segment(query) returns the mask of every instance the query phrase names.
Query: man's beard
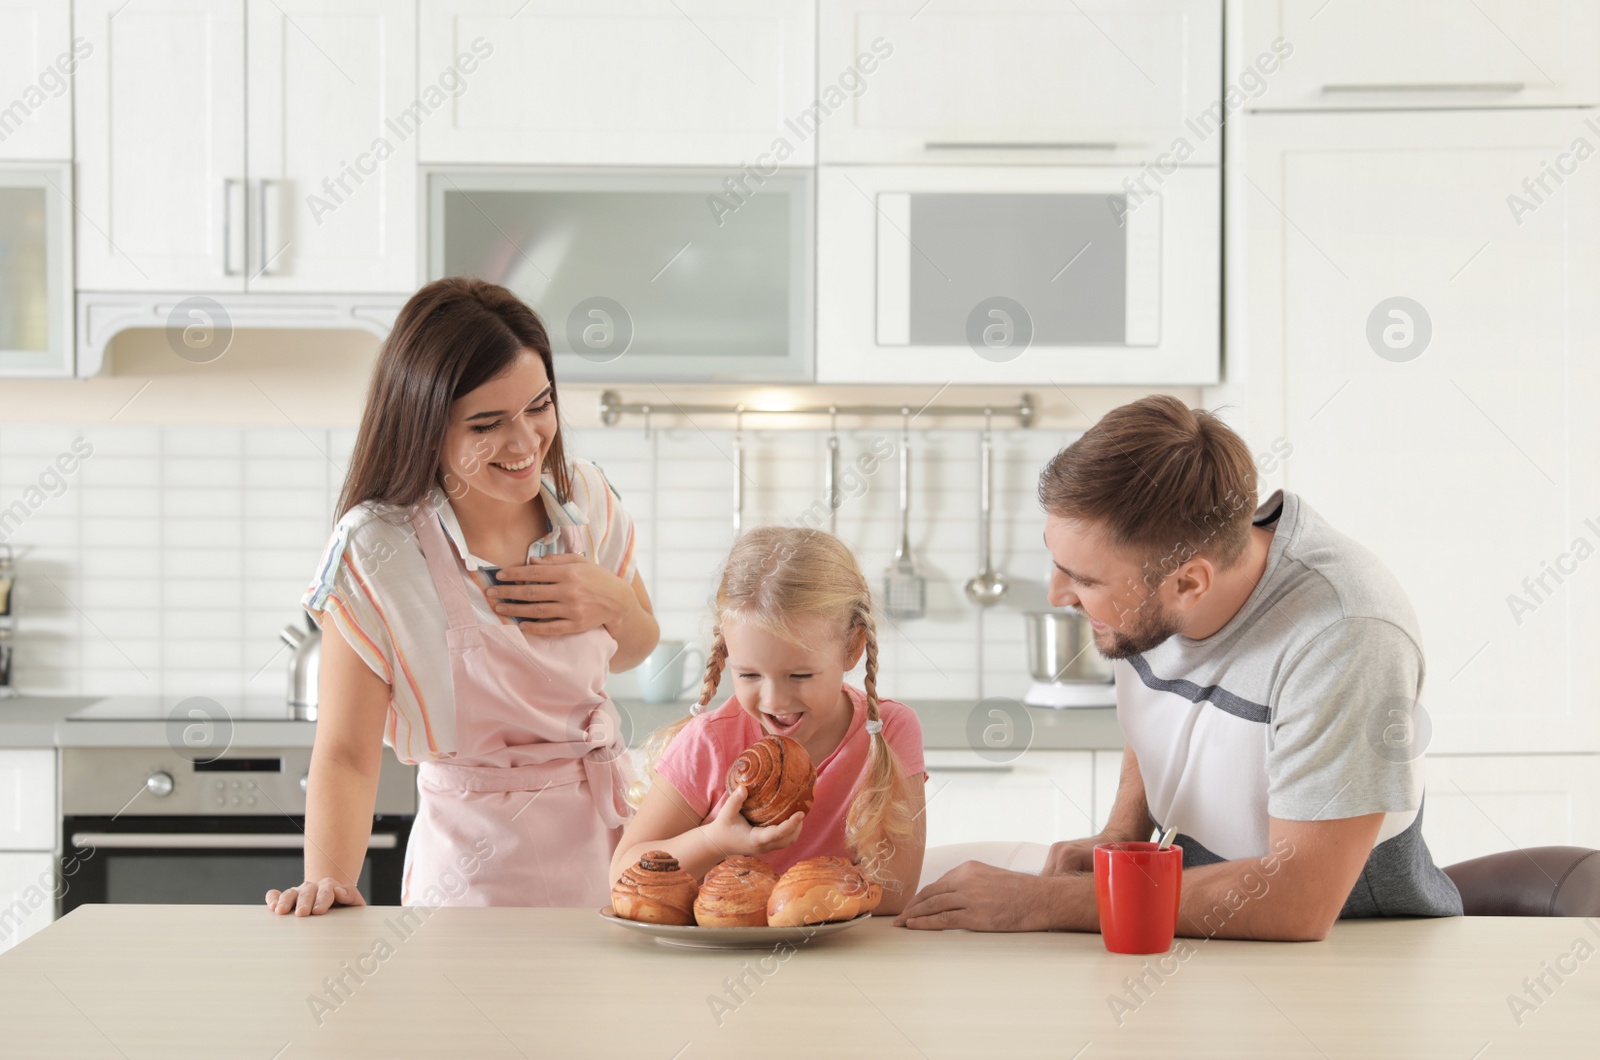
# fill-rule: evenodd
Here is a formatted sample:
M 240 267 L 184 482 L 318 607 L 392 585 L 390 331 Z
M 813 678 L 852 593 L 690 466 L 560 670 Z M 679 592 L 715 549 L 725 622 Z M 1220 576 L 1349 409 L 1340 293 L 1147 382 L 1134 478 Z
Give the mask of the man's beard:
M 1180 631 L 1180 626 L 1176 619 L 1164 613 L 1152 599 L 1133 611 L 1130 627 L 1126 632 L 1108 628 L 1102 632 L 1109 634 L 1113 642 L 1109 648 L 1102 646 L 1098 634 L 1093 638 L 1096 649 L 1105 658 L 1116 660 L 1142 654 L 1153 649 Z

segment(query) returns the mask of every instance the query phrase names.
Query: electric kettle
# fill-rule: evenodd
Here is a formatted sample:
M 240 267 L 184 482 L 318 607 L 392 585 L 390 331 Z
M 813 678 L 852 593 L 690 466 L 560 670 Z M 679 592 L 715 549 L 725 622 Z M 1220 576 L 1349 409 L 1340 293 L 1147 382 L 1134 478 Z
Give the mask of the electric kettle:
M 288 704 L 293 720 L 316 720 L 320 662 L 321 630 L 309 615 L 304 615 L 305 631 L 291 623 L 280 632 L 280 638 L 293 650 L 287 669 Z

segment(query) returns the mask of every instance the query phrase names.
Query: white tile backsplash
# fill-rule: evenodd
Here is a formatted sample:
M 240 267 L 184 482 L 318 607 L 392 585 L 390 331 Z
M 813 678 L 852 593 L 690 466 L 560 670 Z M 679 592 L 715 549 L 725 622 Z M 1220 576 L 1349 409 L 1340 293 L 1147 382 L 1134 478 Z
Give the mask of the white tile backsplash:
M 0 512 L 12 506 L 80 436 L 94 445 L 60 491 L 0 533 L 18 551 L 16 684 L 27 693 L 186 696 L 282 693 L 287 656 L 277 636 L 286 623 L 302 621 L 298 602 L 331 531 L 332 511 L 354 441 L 352 429 L 20 425 L 0 428 Z M 1026 430 L 995 431 L 995 559 L 1014 584 L 1007 603 L 983 614 L 966 601 L 961 587 L 978 567 L 978 434 L 973 431 L 913 431 L 911 544 L 928 581 L 928 615 L 915 621 L 880 620 L 880 690 L 907 699 L 1020 695 L 1027 683 L 1022 619 L 1014 606 L 1041 607 L 1048 567 L 1035 491 L 1038 470 L 1071 436 Z M 707 426 L 645 431 L 635 425 L 567 431 L 567 451 L 602 465 L 639 527 L 639 563 L 666 637 L 704 645 L 710 630 L 709 599 L 732 537 L 734 431 Z M 744 432 L 744 523 L 827 526 L 823 489 L 826 431 L 752 430 Z M 898 430 L 849 430 L 840 431 L 842 503 L 836 525 L 877 587 L 898 542 Z M 625 674 L 613 686 L 616 695 L 632 695 L 633 679 Z

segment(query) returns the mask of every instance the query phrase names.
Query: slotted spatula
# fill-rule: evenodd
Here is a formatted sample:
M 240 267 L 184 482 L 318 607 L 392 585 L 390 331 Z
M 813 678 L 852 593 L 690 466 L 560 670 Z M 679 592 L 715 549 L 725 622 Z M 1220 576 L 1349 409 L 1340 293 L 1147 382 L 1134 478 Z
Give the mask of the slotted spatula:
M 899 491 L 900 539 L 894 558 L 886 570 L 884 580 L 884 597 L 885 611 L 890 617 L 900 619 L 915 619 L 925 615 L 926 599 L 926 584 L 913 559 L 909 537 L 910 457 L 909 410 L 903 410 L 904 418 L 899 458 L 900 477 Z

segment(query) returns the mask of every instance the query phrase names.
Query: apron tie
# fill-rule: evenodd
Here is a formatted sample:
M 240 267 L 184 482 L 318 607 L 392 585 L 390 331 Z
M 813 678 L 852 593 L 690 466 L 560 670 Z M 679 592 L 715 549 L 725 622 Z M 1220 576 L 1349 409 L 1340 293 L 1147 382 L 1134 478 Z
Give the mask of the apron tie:
M 440 762 L 423 762 L 418 765 L 419 779 L 436 790 L 474 792 L 536 792 L 550 786 L 588 781 L 595 809 L 607 828 L 622 827 L 633 812 L 625 797 L 634 777 L 627 749 L 605 704 L 595 707 L 583 732 L 583 742 L 541 745 L 556 755 L 550 761 L 516 766 L 474 766 Z

